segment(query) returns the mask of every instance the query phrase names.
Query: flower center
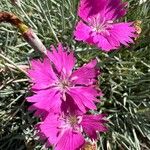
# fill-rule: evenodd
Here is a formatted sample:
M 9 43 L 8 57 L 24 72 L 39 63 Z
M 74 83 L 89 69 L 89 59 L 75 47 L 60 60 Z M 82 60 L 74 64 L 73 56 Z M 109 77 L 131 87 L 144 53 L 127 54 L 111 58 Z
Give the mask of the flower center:
M 71 126 L 76 126 L 74 125 L 78 124 L 78 120 L 76 116 L 71 116 L 67 119 L 69 119 L 69 122 Z
M 66 92 L 67 88 L 71 86 L 71 84 L 69 80 L 67 79 L 60 79 L 56 84 L 56 85 L 59 89 L 61 92 Z
M 92 28 L 92 31 L 95 32 L 100 33 L 104 33 L 109 34 L 108 31 L 108 30 L 112 28 L 112 25 L 113 21 L 111 20 L 106 20 L 104 16 L 103 19 L 99 14 L 90 18 L 89 19 L 89 24 Z
M 64 80 L 60 81 L 60 85 L 59 83 L 60 88 L 65 89 L 70 86 L 70 82 L 67 80 Z
M 72 128 L 75 130 L 73 131 L 78 131 L 82 132 L 82 128 L 80 124 L 82 120 L 82 117 L 81 116 L 69 115 L 67 116 L 61 116 L 61 118 L 60 118 L 62 121 L 61 127 L 59 128 Z

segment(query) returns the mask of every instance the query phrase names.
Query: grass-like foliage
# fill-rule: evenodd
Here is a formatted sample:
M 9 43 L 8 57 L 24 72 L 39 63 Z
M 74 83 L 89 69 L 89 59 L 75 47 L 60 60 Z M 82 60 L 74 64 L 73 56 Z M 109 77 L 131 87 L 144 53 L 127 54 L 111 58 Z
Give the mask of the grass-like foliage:
M 88 45 L 74 41 L 72 35 L 75 23 L 77 19 L 76 13 L 78 0 L 22 0 L 21 7 L 15 7 L 7 0 L 0 0 L 0 11 L 7 11 L 15 13 L 31 27 L 32 27 L 47 48 L 52 44 L 56 45 L 58 41 L 60 41 L 75 51 L 79 66 L 93 58 L 97 57 L 102 73 L 100 79 L 101 88 L 104 94 L 101 104 L 98 106 L 98 110 L 108 114 L 109 124 L 108 122 L 109 130 L 106 134 L 100 135 L 100 143 L 98 143 L 100 150 L 146 150 L 150 149 L 150 57 L 150 1 L 148 0 L 144 3 L 140 4 L 138 0 L 129 0 L 129 9 L 125 19 L 132 21 L 137 20 L 141 20 L 142 32 L 139 39 L 136 40 L 135 44 L 127 48 L 122 48 L 116 52 L 104 53 L 93 47 L 89 47 Z M 20 65 L 28 65 L 28 59 L 37 58 L 41 57 L 40 53 L 33 50 L 23 39 L 17 29 L 9 24 L 2 23 L 0 26 L 0 150 L 40 150 L 45 148 L 36 135 L 36 133 L 33 129 L 33 127 L 38 121 L 27 109 L 29 104 L 25 102 L 25 97 L 30 94 L 29 91 L 29 85 L 27 77 L 16 67 Z

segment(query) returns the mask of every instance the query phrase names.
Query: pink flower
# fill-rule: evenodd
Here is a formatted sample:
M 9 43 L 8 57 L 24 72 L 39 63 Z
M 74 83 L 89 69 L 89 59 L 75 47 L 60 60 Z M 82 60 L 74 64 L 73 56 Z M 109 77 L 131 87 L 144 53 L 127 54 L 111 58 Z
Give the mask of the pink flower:
M 115 21 L 120 18 L 126 14 L 126 10 L 125 9 L 126 3 L 121 2 L 121 0 L 80 0 L 80 4 L 79 7 L 78 12 L 79 18 L 80 16 L 82 20 L 79 21 L 76 27 L 76 29 L 74 33 L 76 41 L 77 40 L 86 42 L 86 43 L 94 45 L 106 52 L 111 51 L 109 50 L 117 49 L 119 48 L 121 44 L 128 46 L 129 43 L 133 43 L 132 37 L 136 37 L 135 33 L 135 28 L 133 27 L 133 23 L 130 22 L 126 23 L 123 22 L 119 23 Z
M 107 121 L 103 119 L 105 116 L 104 114 L 94 115 L 85 115 L 80 113 L 78 114 L 69 113 L 58 115 L 60 114 L 53 114 L 51 113 L 46 117 L 44 121 L 37 125 L 37 128 L 39 131 L 38 135 L 43 139 L 47 139 L 47 146 L 53 145 L 51 146 L 53 146 L 55 150 L 77 150 L 81 148 L 85 142 L 85 138 L 88 136 L 91 140 L 96 140 L 97 138 L 97 132 L 103 132 L 107 131 L 107 127 L 103 124 Z
M 74 102 L 82 112 L 86 112 L 88 108 L 89 109 L 96 109 L 95 102 L 99 101 L 96 97 L 102 95 L 100 89 L 96 88 L 96 84 L 97 80 L 96 79 L 99 74 L 99 70 L 96 67 L 97 62 L 96 60 L 92 60 L 92 61 L 76 70 L 74 69 L 75 63 L 75 59 L 72 52 L 70 53 L 66 52 L 60 43 L 57 49 L 57 51 L 52 45 L 51 49 L 52 51 L 48 53 L 48 57 L 43 59 L 43 61 L 39 60 L 33 60 L 31 63 L 31 68 L 28 72 L 28 76 L 31 78 L 31 82 L 33 83 L 32 89 L 35 94 L 32 96 L 27 98 L 27 101 L 33 103 L 29 109 L 32 110 L 36 110 L 35 115 L 39 116 L 40 115 L 46 111 L 46 112 L 53 111 L 59 112 L 63 111 L 61 105 L 63 101 L 67 103 L 67 98 L 68 96 L 70 100 L 73 104 Z

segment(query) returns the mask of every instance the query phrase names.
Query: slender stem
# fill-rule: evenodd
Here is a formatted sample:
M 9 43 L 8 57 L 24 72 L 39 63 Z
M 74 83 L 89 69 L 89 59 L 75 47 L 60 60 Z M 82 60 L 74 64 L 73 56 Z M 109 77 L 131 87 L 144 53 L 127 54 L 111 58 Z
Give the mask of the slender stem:
M 27 75 L 27 72 L 21 68 L 19 67 L 12 61 L 8 58 L 1 54 L 0 53 L 0 57 L 12 65 L 17 69 Z
M 43 13 L 46 20 L 48 24 L 53 35 L 57 42 L 59 43 L 59 41 L 55 32 L 49 20 L 48 19 L 46 14 L 43 8 L 42 7 L 42 6 L 39 0 L 37 0 L 37 1 L 42 12 Z
M 36 30 L 37 28 L 37 27 L 31 20 L 23 9 L 22 6 L 19 7 L 20 9 L 27 19 Z

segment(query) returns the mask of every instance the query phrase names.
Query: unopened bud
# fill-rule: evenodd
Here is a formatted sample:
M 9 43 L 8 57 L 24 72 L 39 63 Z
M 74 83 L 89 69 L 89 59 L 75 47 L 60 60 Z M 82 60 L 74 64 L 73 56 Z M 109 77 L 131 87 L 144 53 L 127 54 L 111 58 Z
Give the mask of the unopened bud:
M 96 143 L 86 142 L 85 143 L 81 149 L 82 150 L 97 150 L 97 146 Z
M 138 20 L 137 19 L 134 23 L 135 31 L 136 29 L 137 37 L 134 39 L 137 40 L 138 39 L 142 31 L 141 27 L 142 21 Z

